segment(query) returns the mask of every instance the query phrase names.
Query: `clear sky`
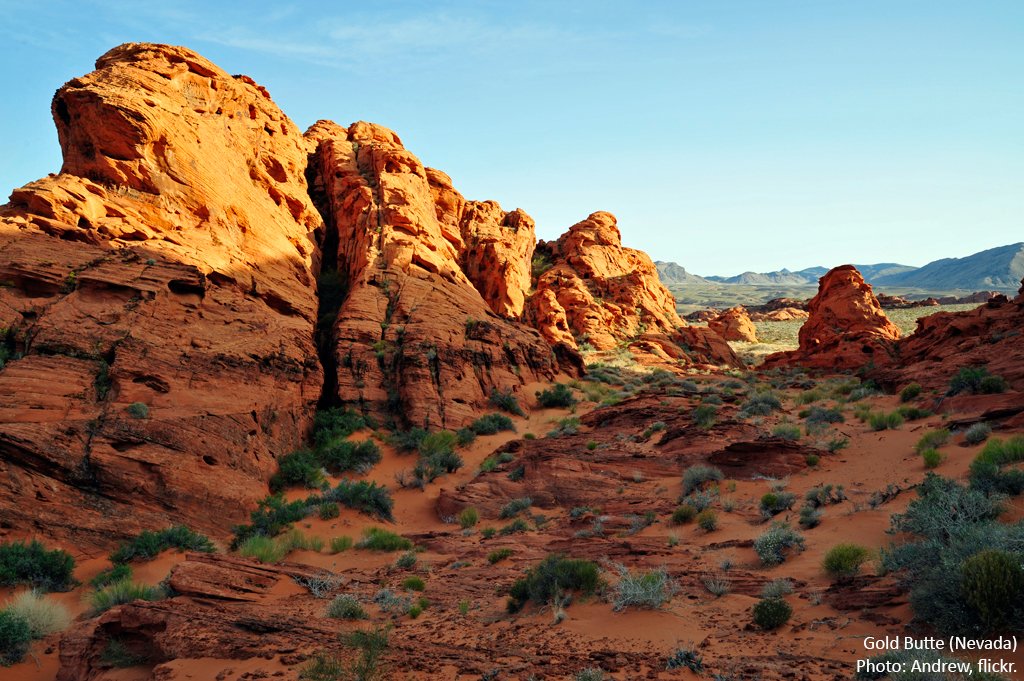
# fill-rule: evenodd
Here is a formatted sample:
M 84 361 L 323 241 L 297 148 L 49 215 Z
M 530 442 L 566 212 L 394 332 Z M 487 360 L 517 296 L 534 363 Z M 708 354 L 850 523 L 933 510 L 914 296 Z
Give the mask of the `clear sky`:
M 0 194 L 59 168 L 60 154 L 48 107 L 54 90 L 68 79 L 91 71 L 96 57 L 121 41 L 152 41 L 188 45 L 233 73 L 247 73 L 268 88 L 278 105 L 303 128 L 323 117 L 346 123 L 361 119 L 390 126 L 425 164 L 447 171 L 467 198 L 499 200 L 505 208 L 521 207 L 536 218 L 540 238 L 552 238 L 594 210 L 615 212 L 626 243 L 703 275 L 889 261 L 918 265 L 942 257 L 963 255 L 1024 239 L 1024 2 L 1017 0 L 774 0 L 381 2 L 120 2 L 0 0 Z

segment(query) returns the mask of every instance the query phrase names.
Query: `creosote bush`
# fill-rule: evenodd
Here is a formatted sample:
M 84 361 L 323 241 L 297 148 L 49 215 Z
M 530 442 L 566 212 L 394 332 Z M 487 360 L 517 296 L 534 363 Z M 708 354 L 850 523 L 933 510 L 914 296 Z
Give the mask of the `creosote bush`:
M 759 601 L 753 608 L 753 619 L 756 624 L 764 630 L 774 630 L 784 625 L 790 618 L 792 614 L 792 609 L 787 602 L 780 598 L 766 598 Z
M 697 514 L 696 521 L 698 526 L 706 532 L 711 532 L 717 529 L 718 525 L 718 520 L 717 515 L 714 510 L 708 508 Z
M 597 588 L 600 582 L 598 566 L 591 561 L 567 558 L 558 554 L 552 554 L 528 571 L 524 577 L 514 583 L 510 591 L 507 605 L 509 612 L 514 613 L 521 609 L 526 602 L 531 600 L 540 605 L 551 603 L 556 597 L 560 597 L 568 592 L 576 592 L 586 595 L 592 594 Z
M 697 514 L 697 510 L 690 504 L 682 504 L 673 511 L 670 522 L 675 525 L 679 525 L 691 522 L 693 521 Z
M 464 529 L 470 528 L 476 525 L 479 519 L 478 511 L 472 507 L 467 507 L 460 512 L 459 517 L 459 525 Z
M 871 553 L 866 547 L 851 543 L 843 543 L 835 546 L 826 553 L 823 562 L 823 570 L 836 581 L 846 581 L 856 576 L 860 570 L 862 564 L 869 560 Z

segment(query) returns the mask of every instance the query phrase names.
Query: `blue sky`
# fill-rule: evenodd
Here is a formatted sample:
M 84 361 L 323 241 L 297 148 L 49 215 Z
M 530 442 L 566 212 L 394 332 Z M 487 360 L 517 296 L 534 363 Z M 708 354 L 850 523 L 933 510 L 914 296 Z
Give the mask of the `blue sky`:
M 345 123 L 362 119 L 389 125 L 424 163 L 448 172 L 467 198 L 499 200 L 505 208 L 521 207 L 536 218 L 540 238 L 553 238 L 594 210 L 615 212 L 626 243 L 705 275 L 860 262 L 896 261 L 914 265 L 1023 240 L 1024 220 L 1024 2 L 917 0 L 724 0 L 659 2 L 445 2 L 223 3 L 55 2 L 0 0 L 0 87 L 5 94 L 0 122 L 0 194 L 60 167 L 60 153 L 48 106 L 53 93 L 64 81 L 92 70 L 95 57 L 122 41 L 152 41 L 189 45 L 232 73 L 247 73 L 269 89 L 277 104 L 303 128 L 322 117 Z

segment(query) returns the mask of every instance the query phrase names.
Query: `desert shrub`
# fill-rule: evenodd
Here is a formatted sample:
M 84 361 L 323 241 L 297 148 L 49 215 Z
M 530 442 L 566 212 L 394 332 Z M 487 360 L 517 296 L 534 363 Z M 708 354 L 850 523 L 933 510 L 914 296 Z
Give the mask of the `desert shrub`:
M 1024 470 L 1016 469 L 1003 470 L 1006 465 L 1024 461 L 1024 436 L 1015 436 L 1007 440 L 995 439 L 989 440 L 970 466 L 969 471 L 971 487 L 988 494 L 999 493 L 1013 495 L 1021 494 L 1024 490 Z
M 606 674 L 599 668 L 586 668 L 576 673 L 573 678 L 573 681 L 606 681 Z
M 706 532 L 711 532 L 717 529 L 718 523 L 717 514 L 711 509 L 706 509 L 697 514 L 696 520 L 697 525 Z
M 772 434 L 773 436 L 787 440 L 794 441 L 801 439 L 801 430 L 798 426 L 791 424 L 780 424 L 773 429 Z
M 705 510 L 714 504 L 718 498 L 718 490 L 713 488 L 705 490 L 699 490 L 682 498 L 679 502 L 693 507 L 698 512 Z
M 782 408 L 781 401 L 772 391 L 754 393 L 742 406 L 738 414 L 742 418 L 748 418 L 752 416 L 761 416 L 768 415 Z
M 765 518 L 769 518 L 791 508 L 795 502 L 796 498 L 796 494 L 780 491 L 778 492 L 768 492 L 761 497 L 760 504 L 760 509 L 762 514 Z
M 931 430 L 922 436 L 915 445 L 915 451 L 919 454 L 928 449 L 935 449 L 947 443 L 950 437 L 950 433 L 947 429 Z
M 60 549 L 48 550 L 37 540 L 33 539 L 29 542 L 17 541 L 0 544 L 0 586 L 11 586 L 26 584 L 47 591 L 67 590 L 73 583 L 74 558 L 68 553 Z
M 402 585 L 406 590 L 415 591 L 423 591 L 425 588 L 425 582 L 421 577 L 415 576 L 410 576 L 403 580 Z
M 507 536 L 513 534 L 522 533 L 528 531 L 530 527 L 526 520 L 522 518 L 518 518 L 499 529 L 498 533 L 503 536 Z
M 400 569 L 412 569 L 416 564 L 418 559 L 415 551 L 409 551 L 400 556 L 396 561 L 396 567 Z
M 355 658 L 347 663 L 340 658 L 325 652 L 318 652 L 300 669 L 299 678 L 304 681 L 382 681 L 391 678 L 382 658 L 389 645 L 389 635 L 390 627 L 378 627 L 371 630 L 357 630 L 341 635 L 342 642 L 347 646 L 356 650 L 357 654 Z
M 307 449 L 301 449 L 282 456 L 278 461 L 278 471 L 271 477 L 269 484 L 271 491 L 276 493 L 293 486 L 302 486 L 308 488 L 318 488 L 324 481 L 322 466 L 316 453 Z
M 693 409 L 691 417 L 694 424 L 703 429 L 709 429 L 716 423 L 717 409 L 713 404 L 701 404 Z
M 174 548 L 184 551 L 191 551 L 211 553 L 215 551 L 215 547 L 207 537 L 184 526 L 179 525 L 156 531 L 144 531 L 130 541 L 122 543 L 110 556 L 111 563 L 125 563 L 135 560 L 152 560 L 160 553 L 167 549 Z
M 868 421 L 873 431 L 880 431 L 890 429 L 897 429 L 903 424 L 904 418 L 897 410 L 886 414 L 880 413 L 870 415 Z
M 568 417 L 558 421 L 556 427 L 547 433 L 548 437 L 559 437 L 569 435 L 573 435 L 577 433 L 581 422 L 578 417 Z
M 495 407 L 503 411 L 519 416 L 524 416 L 524 413 L 512 391 L 500 391 L 495 388 L 492 388 L 489 399 L 490 403 Z
M 709 574 L 702 577 L 702 583 L 707 591 L 716 597 L 720 597 L 728 593 L 731 589 L 731 583 L 728 578 L 721 574 L 713 575 Z
M 354 412 L 347 411 L 344 407 L 335 407 L 325 410 L 319 411 L 314 418 L 313 437 L 315 445 L 319 448 L 337 439 L 344 438 L 369 425 L 366 418 Z
M 459 517 L 459 524 L 464 529 L 470 528 L 476 525 L 479 519 L 479 515 L 476 509 L 472 507 L 467 507 L 460 512 Z
M 833 438 L 826 443 L 826 450 L 830 453 L 835 453 L 848 447 L 850 442 L 849 438 L 843 437 L 838 438 Z
M 286 548 L 279 542 L 273 538 L 261 535 L 253 535 L 244 540 L 238 547 L 239 554 L 247 558 L 251 558 L 263 563 L 276 563 L 283 559 L 287 553 Z
M 235 526 L 233 530 L 235 537 L 231 548 L 236 548 L 249 537 L 258 535 L 272 537 L 278 534 L 292 523 L 305 518 L 309 511 L 309 504 L 301 500 L 286 502 L 281 494 L 277 494 L 266 498 L 260 501 L 256 510 L 250 512 L 250 524 Z
M 91 593 L 89 597 L 92 616 L 97 615 L 115 606 L 138 600 L 153 601 L 165 598 L 166 594 L 161 588 L 127 580 L 114 583 Z
M 716 482 L 722 480 L 724 476 L 721 470 L 713 466 L 701 464 L 696 464 L 684 470 L 683 479 L 683 494 L 685 495 L 703 487 L 707 482 Z
M 1024 614 L 1024 569 L 1021 565 L 1021 556 L 998 550 L 984 550 L 965 560 L 960 568 L 961 591 L 968 606 L 973 609 L 986 630 L 992 632 L 1011 624 L 1018 614 Z
M 28 623 L 31 637 L 35 639 L 43 638 L 49 634 L 66 629 L 72 620 L 66 607 L 56 600 L 48 599 L 37 591 L 27 590 L 18 594 L 7 604 L 5 611 L 13 613 L 21 617 Z
M 508 416 L 498 413 L 493 413 L 481 417 L 475 420 L 469 427 L 478 435 L 489 435 L 504 431 L 515 431 L 515 427 L 513 422 Z
M 329 543 L 329 552 L 333 554 L 339 553 L 350 549 L 353 545 L 353 541 L 351 537 L 345 536 L 341 536 L 332 538 Z
M 823 513 L 820 509 L 815 506 L 806 503 L 800 510 L 798 518 L 798 524 L 805 529 L 809 529 L 817 526 L 820 524 Z
M 972 445 L 980 444 L 989 438 L 992 431 L 990 426 L 985 422 L 976 423 L 969 427 L 965 433 L 965 443 Z
M 575 591 L 590 596 L 599 586 L 599 570 L 596 564 L 587 560 L 567 558 L 558 554 L 552 554 L 528 571 L 525 576 L 514 583 L 510 591 L 508 606 L 509 612 L 516 612 L 529 600 L 541 605 L 551 602 L 556 596 L 566 592 Z
M 456 430 L 456 442 L 459 447 L 465 447 L 474 442 L 478 435 L 470 428 L 464 427 Z
M 842 543 L 831 548 L 826 554 L 823 561 L 823 568 L 828 575 L 838 582 L 848 580 L 856 576 L 860 569 L 862 564 L 870 558 L 871 552 L 865 547 L 851 543 Z
M 321 520 L 329 520 L 337 518 L 340 516 L 340 507 L 337 503 L 331 502 L 325 502 L 327 503 L 322 503 L 317 506 L 318 511 L 318 515 Z
M 991 394 L 1005 392 L 1008 387 L 1006 381 L 1002 377 L 990 374 L 987 368 L 980 366 L 976 367 L 962 367 L 951 380 L 947 395 L 954 395 L 962 393 L 981 394 Z
M 793 529 L 788 524 L 776 523 L 754 540 L 753 546 L 763 565 L 772 566 L 783 563 L 789 550 L 795 548 L 799 550 L 804 547 L 804 540 L 800 533 Z
M 429 434 L 425 429 L 416 427 L 406 431 L 396 431 L 390 436 L 389 441 L 398 451 L 407 452 L 418 451 L 422 440 Z
M 350 595 L 339 595 L 332 600 L 328 607 L 326 612 L 327 616 L 332 618 L 350 620 L 364 619 L 368 616 L 365 611 L 357 599 Z
M 842 502 L 847 499 L 843 485 L 823 484 L 808 489 L 804 496 L 806 503 L 814 507 L 818 507 Z
M 671 599 L 676 590 L 676 586 L 664 569 L 658 569 L 645 572 L 630 572 L 624 565 L 618 565 L 619 580 L 612 589 L 612 601 L 614 610 L 619 611 L 628 607 L 657 608 Z
M 940 465 L 944 457 L 941 452 L 936 449 L 925 449 L 921 454 L 925 467 L 929 469 L 933 469 Z
M 319 447 L 317 451 L 317 458 L 322 467 L 332 474 L 337 475 L 347 471 L 365 472 L 381 461 L 382 456 L 379 447 L 371 440 L 356 442 L 343 439 L 335 439 Z
M 430 459 L 434 457 L 440 457 L 453 452 L 457 443 L 457 437 L 454 432 L 447 430 L 442 430 L 429 433 L 420 440 L 418 447 L 419 454 L 424 459 Z
M 679 669 L 688 669 L 699 675 L 703 672 L 704 668 L 702 658 L 699 652 L 694 648 L 679 648 L 668 659 L 666 665 L 666 669 L 670 670 Z
M 364 530 L 362 539 L 356 544 L 357 548 L 364 549 L 387 552 L 412 549 L 413 545 L 411 541 L 399 535 L 379 527 L 369 527 Z
M 500 548 L 502 549 L 497 549 L 491 552 L 487 555 L 487 559 L 490 564 L 495 564 L 513 555 L 514 551 L 509 548 Z
M 673 512 L 670 520 L 672 524 L 677 525 L 688 523 L 694 520 L 694 519 L 697 514 L 697 510 L 692 506 L 688 504 L 680 504 Z
M 763 585 L 761 592 L 761 598 L 766 599 L 780 599 L 787 595 L 794 593 L 793 583 L 787 579 L 777 579 L 768 582 Z
M 790 618 L 792 614 L 792 609 L 787 602 L 779 598 L 767 598 L 761 600 L 754 605 L 752 612 L 754 621 L 762 630 L 773 630 L 778 628 L 785 624 Z
M 338 503 L 346 507 L 389 521 L 393 519 L 393 501 L 387 488 L 376 483 L 363 480 L 358 481 L 343 479 L 332 489 L 323 494 L 323 501 Z
M 94 589 L 98 589 L 117 581 L 131 578 L 132 574 L 132 568 L 126 564 L 119 563 L 103 570 L 90 580 L 90 584 Z
M 30 625 L 26 619 L 17 613 L 2 609 L 0 613 L 0 666 L 8 666 L 20 662 L 29 651 L 32 637 Z
M 537 392 L 536 395 L 539 405 L 545 408 L 564 407 L 571 407 L 578 403 L 571 389 L 566 384 L 556 384 L 549 389 Z
M 528 497 L 524 497 L 511 500 L 502 508 L 499 514 L 499 518 L 506 519 L 514 517 L 523 511 L 531 507 L 532 503 L 532 499 Z
M 896 412 L 907 421 L 916 421 L 933 415 L 933 412 L 929 410 L 909 405 L 903 405 L 898 408 Z
M 808 425 L 817 424 L 843 423 L 845 418 L 840 410 L 836 408 L 827 408 L 819 406 L 814 406 L 800 414 Z
M 915 399 L 922 393 L 922 386 L 916 382 L 909 384 L 900 391 L 900 401 L 905 403 Z
M 389 589 L 384 588 L 378 591 L 374 596 L 373 600 L 384 612 L 393 613 L 406 614 L 412 605 L 411 597 L 398 595 Z
M 805 458 L 805 462 L 807 466 L 813 468 L 817 466 L 820 462 L 820 456 L 813 454 L 808 454 Z
M 497 532 L 497 529 L 493 527 L 489 527 L 481 529 L 481 537 L 486 540 L 494 537 Z
M 129 405 L 126 408 L 127 413 L 133 418 L 138 419 L 146 419 L 149 415 L 150 409 L 145 403 L 139 402 L 134 402 Z

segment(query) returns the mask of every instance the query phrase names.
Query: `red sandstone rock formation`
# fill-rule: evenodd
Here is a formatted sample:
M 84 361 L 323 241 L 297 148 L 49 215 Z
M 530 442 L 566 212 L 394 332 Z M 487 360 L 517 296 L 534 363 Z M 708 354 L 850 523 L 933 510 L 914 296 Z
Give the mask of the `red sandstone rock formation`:
M 752 321 L 787 321 L 799 319 L 807 319 L 809 315 L 807 311 L 803 309 L 792 307 L 786 307 L 764 312 L 753 312 L 749 314 Z
M 992 298 L 985 304 L 974 309 L 961 312 L 939 312 L 919 319 L 914 333 L 896 343 L 894 355 L 879 364 L 870 375 L 893 387 L 913 381 L 918 382 L 927 387 L 941 390 L 947 387 L 950 379 L 960 368 L 968 366 L 985 366 L 991 373 L 1004 377 L 1015 390 L 1024 391 L 1024 346 L 1021 335 L 1024 331 L 1024 285 L 1021 293 L 1012 301 L 1001 295 Z
M 723 312 L 713 319 L 708 321 L 708 327 L 719 334 L 727 341 L 757 342 L 756 330 L 750 317 L 743 306 L 736 306 Z
M 322 377 L 311 333 L 316 314 L 315 278 L 316 248 L 309 235 L 322 223 L 305 187 L 306 150 L 300 133 L 263 90 L 244 75 L 233 77 L 186 48 L 127 43 L 101 56 L 95 72 L 67 83 L 54 96 L 53 112 L 64 157 L 62 171 L 17 189 L 0 212 L 0 324 L 5 330 L 7 364 L 0 373 L 0 516 L 19 529 L 63 537 L 74 531 L 77 544 L 109 544 L 112 538 L 185 518 L 200 528 L 226 528 L 267 492 L 263 481 L 277 467 L 273 457 L 298 445 L 320 393 Z
M 534 243 L 533 222 L 523 211 L 503 212 L 495 202 L 466 202 L 443 173 L 428 171 L 391 130 L 360 121 L 346 129 L 322 120 L 305 135 L 315 153 L 317 192 L 323 194 L 322 209 L 337 236 L 336 244 L 325 243 L 325 267 L 336 266 L 347 293 L 333 325 L 331 347 L 337 366 L 337 395 L 341 401 L 402 425 L 458 427 L 478 416 L 493 388 L 507 388 L 554 377 L 560 366 L 548 343 L 535 330 L 508 320 L 522 312 Z M 575 373 L 579 368 L 566 348 L 563 370 Z
M 892 351 L 894 341 L 900 337 L 900 331 L 884 314 L 869 285 L 852 265 L 844 265 L 833 269 L 820 279 L 818 293 L 808 304 L 809 318 L 799 331 L 799 346 L 797 350 L 769 355 L 763 366 L 795 365 L 823 369 L 851 369 L 885 361 Z

